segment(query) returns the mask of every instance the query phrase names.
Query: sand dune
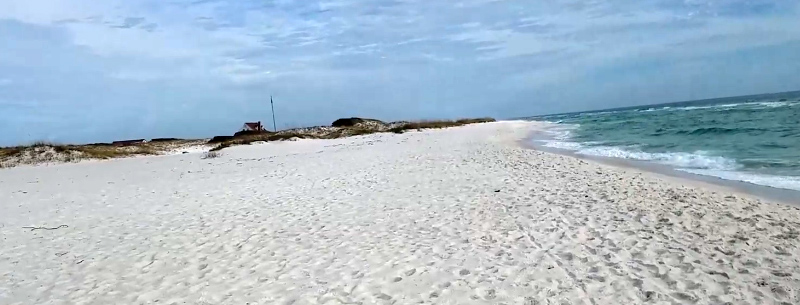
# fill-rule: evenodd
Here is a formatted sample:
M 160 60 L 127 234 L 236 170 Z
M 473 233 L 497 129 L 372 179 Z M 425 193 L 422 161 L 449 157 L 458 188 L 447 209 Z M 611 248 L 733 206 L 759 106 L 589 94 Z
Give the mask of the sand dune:
M 568 157 L 524 149 L 515 144 L 537 123 L 499 122 L 442 130 L 394 134 L 380 134 L 333 140 L 305 140 L 228 148 L 220 158 L 201 159 L 199 153 L 40 167 L 23 167 L 0 170 L 0 304 L 638 304 L 800 304 L 800 210 L 736 194 L 716 192 L 681 182 Z

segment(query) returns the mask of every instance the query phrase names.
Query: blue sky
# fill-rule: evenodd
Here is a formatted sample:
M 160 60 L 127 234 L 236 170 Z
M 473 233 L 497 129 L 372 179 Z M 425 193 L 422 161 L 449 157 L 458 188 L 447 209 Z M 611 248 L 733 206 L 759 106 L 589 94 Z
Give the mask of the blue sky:
M 360 116 L 387 120 L 487 116 L 503 118 L 674 101 L 800 89 L 800 2 L 793 0 L 561 0 L 535 1 L 493 0 L 261 0 L 0 0 L 0 146 L 36 141 L 89 142 L 128 138 L 175 137 L 201 137 L 232 133 L 245 121 L 270 121 L 269 94 L 275 95 L 279 127 L 328 124 L 339 117 Z

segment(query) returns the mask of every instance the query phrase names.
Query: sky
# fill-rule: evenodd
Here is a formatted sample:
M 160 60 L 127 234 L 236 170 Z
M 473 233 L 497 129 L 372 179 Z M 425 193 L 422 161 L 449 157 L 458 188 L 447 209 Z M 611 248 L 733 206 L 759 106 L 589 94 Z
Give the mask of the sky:
M 505 118 L 800 89 L 800 0 L 459 0 L 0 0 L 0 146 L 43 141 L 78 143 L 157 137 L 207 137 L 235 132 L 245 121 L 259 121 L 271 127 L 270 95 L 274 96 L 278 128 L 325 125 L 341 117 L 359 116 L 388 120 L 481 117 Z

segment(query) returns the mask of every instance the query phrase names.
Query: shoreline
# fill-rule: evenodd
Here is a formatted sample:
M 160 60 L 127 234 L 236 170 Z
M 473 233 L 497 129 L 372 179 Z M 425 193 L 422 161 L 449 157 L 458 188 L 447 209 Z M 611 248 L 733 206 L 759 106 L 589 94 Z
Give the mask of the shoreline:
M 800 207 L 800 191 L 765 186 L 743 181 L 731 180 L 710 176 L 691 173 L 677 170 L 670 166 L 647 161 L 643 161 L 609 157 L 586 155 L 569 150 L 544 146 L 536 143 L 541 139 L 542 129 L 531 129 L 527 136 L 519 141 L 519 145 L 525 148 L 595 162 L 609 166 L 631 170 L 656 176 L 676 183 L 692 185 L 709 189 L 713 191 L 726 192 L 753 197 L 755 199 L 796 207 Z

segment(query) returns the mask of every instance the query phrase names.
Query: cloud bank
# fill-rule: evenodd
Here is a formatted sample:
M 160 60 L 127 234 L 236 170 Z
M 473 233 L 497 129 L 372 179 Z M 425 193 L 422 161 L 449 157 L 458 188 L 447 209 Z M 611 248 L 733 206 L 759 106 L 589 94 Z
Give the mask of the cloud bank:
M 800 82 L 800 3 L 792 0 L 565 0 L 543 1 L 485 0 L 444 1 L 402 0 L 261 0 L 102 0 L 0 0 L 0 142 L 1 146 L 40 140 L 87 142 L 146 137 L 200 137 L 233 132 L 244 120 L 270 121 L 269 96 L 274 94 L 279 127 L 324 124 L 343 116 L 368 116 L 387 120 L 479 116 L 512 117 L 734 95 L 795 90 Z

